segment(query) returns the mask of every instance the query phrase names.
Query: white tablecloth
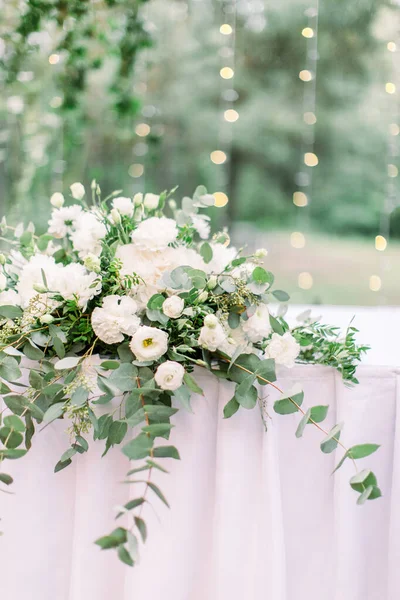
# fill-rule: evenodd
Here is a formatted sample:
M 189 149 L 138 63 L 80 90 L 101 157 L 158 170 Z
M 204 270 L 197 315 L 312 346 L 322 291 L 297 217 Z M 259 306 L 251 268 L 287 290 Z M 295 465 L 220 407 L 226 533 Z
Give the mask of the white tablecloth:
M 222 408 L 232 395 L 232 387 L 201 370 L 197 377 L 206 395 L 193 397 L 194 415 L 181 410 L 176 416 L 171 440 L 180 450 L 182 461 L 165 460 L 170 474 L 157 474 L 156 479 L 172 506 L 170 511 L 156 499 L 145 515 L 149 528 L 149 539 L 142 551 L 141 565 L 132 569 L 121 564 L 112 551 L 101 551 L 92 541 L 115 528 L 115 507 L 133 497 L 134 491 L 121 483 L 130 465 L 117 448 L 100 461 L 103 444 L 95 443 L 89 453 L 75 458 L 72 466 L 54 476 L 53 466 L 68 445 L 63 422 L 55 423 L 38 435 L 32 452 L 22 460 L 7 463 L 15 477 L 14 496 L 0 494 L 0 512 L 4 534 L 0 539 L 0 595 L 7 600 L 280 600 L 397 600 L 400 596 L 400 522 L 400 443 L 397 404 L 400 371 L 393 368 L 362 366 L 359 371 L 360 386 L 346 390 L 336 373 L 325 367 L 301 366 L 279 372 L 279 384 L 285 388 L 299 381 L 305 391 L 305 404 L 331 404 L 327 427 L 343 419 L 346 423 L 341 439 L 348 445 L 364 442 L 379 442 L 383 447 L 371 457 L 359 461 L 360 468 L 371 467 L 377 474 L 384 496 L 361 507 L 356 505 L 357 494 L 349 488 L 352 466 L 346 463 L 334 477 L 330 475 L 342 452 L 325 455 L 318 448 L 322 436 L 309 425 L 302 440 L 294 437 L 299 415 L 278 416 L 272 412 L 273 393 L 269 399 L 273 420 L 265 434 L 258 410 L 241 410 L 229 420 L 222 420 Z

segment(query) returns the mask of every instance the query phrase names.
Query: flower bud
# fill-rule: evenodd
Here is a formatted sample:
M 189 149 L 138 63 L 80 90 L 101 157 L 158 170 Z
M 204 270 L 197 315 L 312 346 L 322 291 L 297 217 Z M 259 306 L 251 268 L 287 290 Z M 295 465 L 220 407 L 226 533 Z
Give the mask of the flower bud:
M 177 206 L 176 200 L 172 199 L 168 201 L 168 204 L 171 210 L 176 210 Z
M 134 201 L 135 206 L 139 206 L 142 204 L 143 200 L 143 194 L 141 193 L 136 193 L 133 198 L 133 203 Z
M 147 193 L 144 198 L 144 205 L 147 210 L 150 211 L 157 209 L 157 208 L 159 204 L 159 195 L 154 194 L 150 193 Z
M 85 189 L 82 183 L 78 182 L 74 182 L 70 187 L 71 193 L 73 198 L 77 200 L 82 200 L 85 194 Z
M 200 293 L 197 299 L 199 303 L 200 302 L 204 302 L 206 301 L 208 297 L 208 292 L 206 291 L 204 291 Z
M 40 294 L 45 293 L 48 291 L 45 287 L 38 284 L 34 284 L 33 287 L 34 290 Z
M 6 264 L 6 256 L 2 253 L 0 253 L 0 265 L 2 265 Z
M 111 209 L 110 214 L 112 220 L 115 225 L 117 225 L 121 224 L 121 216 L 119 212 L 116 208 L 112 208 L 114 209 Z
M 213 275 L 213 276 L 210 277 L 208 281 L 207 286 L 209 290 L 213 290 L 217 285 L 217 277 Z
M 205 317 L 204 321 L 204 325 L 209 328 L 212 329 L 216 328 L 219 323 L 218 319 L 215 315 L 211 314 L 209 314 Z
M 261 249 L 257 249 L 254 255 L 257 258 L 263 258 L 267 256 L 268 252 L 265 248 L 259 248 Z
M 91 190 L 94 191 L 96 190 L 97 184 L 96 180 L 94 178 L 91 183 Z
M 51 205 L 56 208 L 61 208 L 64 204 L 65 200 L 63 194 L 59 192 L 56 192 L 51 196 L 50 201 Z
M 49 324 L 53 322 L 54 321 L 54 317 L 50 314 L 44 314 L 46 315 L 42 315 L 39 319 L 40 323 L 45 324 Z
M 92 272 L 99 273 L 101 270 L 101 262 L 99 257 L 95 255 L 90 253 L 85 257 L 84 261 L 84 265 L 87 270 Z

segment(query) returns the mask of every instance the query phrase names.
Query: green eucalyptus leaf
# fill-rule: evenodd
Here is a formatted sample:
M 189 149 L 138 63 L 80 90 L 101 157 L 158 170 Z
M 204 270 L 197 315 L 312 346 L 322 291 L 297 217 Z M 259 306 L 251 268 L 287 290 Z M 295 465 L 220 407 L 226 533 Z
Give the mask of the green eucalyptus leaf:
M 326 417 L 329 409 L 329 405 L 318 405 L 320 406 L 315 406 L 311 408 L 311 410 L 310 419 L 316 423 L 319 423 L 323 421 Z
M 301 420 L 295 433 L 296 437 L 298 438 L 302 437 L 303 434 L 307 424 L 309 423 L 309 419 L 311 414 L 311 409 L 308 409 L 306 413 L 303 416 Z
M 238 410 L 240 406 L 239 402 L 236 400 L 235 395 L 225 406 L 223 411 L 224 417 L 225 418 L 229 418 L 235 414 Z
M 49 423 L 62 416 L 64 412 L 64 404 L 63 402 L 59 402 L 50 406 L 43 416 L 43 422 L 48 423 Z
M 338 442 L 344 423 L 339 423 L 332 428 L 329 433 L 327 437 L 322 441 L 320 445 L 322 452 L 329 453 L 335 450 L 338 444 Z
M 129 363 L 122 363 L 118 369 L 112 372 L 109 378 L 109 382 L 123 392 L 130 391 L 137 387 L 136 378 L 138 374 L 138 369 L 133 365 Z
M 182 386 L 173 392 L 173 395 L 176 400 L 189 412 L 193 412 L 193 411 L 190 405 L 190 391 L 186 386 L 182 385 Z
M 280 322 L 274 317 L 271 315 L 269 315 L 270 324 L 274 332 L 282 336 L 284 333 L 284 329 Z
M 143 427 L 142 426 L 142 431 L 146 433 L 149 433 L 152 437 L 162 436 L 167 433 L 172 429 L 173 425 L 168 423 L 155 423 L 153 424 L 147 425 Z
M 147 483 L 148 485 L 152 490 L 167 507 L 170 508 L 169 504 L 165 497 L 157 485 L 156 485 L 152 482 L 148 481 Z
M 102 537 L 95 541 L 96 546 L 97 544 L 102 549 L 108 549 L 117 547 L 126 542 L 127 538 L 127 534 L 126 529 L 122 528 L 116 528 L 110 535 Z
M 285 396 L 279 400 L 275 401 L 274 406 L 274 411 L 279 414 L 284 415 L 294 413 L 299 411 L 298 407 L 302 405 L 304 397 L 304 391 L 297 391 L 297 388 L 295 388 L 292 393 Z
M 203 259 L 206 264 L 210 263 L 213 257 L 213 251 L 211 246 L 208 242 L 204 242 L 201 246 L 200 249 L 200 253 Z
M 1 316 L 8 319 L 18 319 L 22 317 L 23 313 L 22 309 L 16 306 L 8 305 L 2 305 L 4 306 L 0 306 L 0 316 Z
M 348 456 L 353 459 L 358 459 L 366 457 L 370 455 L 379 449 L 380 445 L 376 444 L 360 444 L 362 445 L 357 445 L 350 448 L 347 452 Z
M 23 441 L 23 436 L 20 432 L 16 431 L 9 427 L 3 426 L 5 427 L 0 428 L 0 439 L 6 448 L 10 449 L 14 449 L 21 445 Z
M 26 357 L 32 360 L 41 360 L 44 356 L 44 352 L 29 340 L 24 344 L 23 351 Z
M 123 452 L 130 460 L 134 460 L 144 458 L 148 456 L 153 445 L 151 437 L 143 433 L 141 433 L 135 438 L 127 443 L 123 448 Z
M 135 566 L 134 565 L 134 562 L 130 555 L 130 554 L 127 549 L 124 545 L 120 545 L 119 547 L 118 545 L 118 556 L 121 561 L 122 562 L 127 565 L 131 567 Z
M 162 458 L 168 457 L 176 459 L 176 460 L 180 460 L 180 456 L 178 450 L 173 446 L 162 446 L 154 448 L 153 452 L 153 456 L 157 458 L 158 456 L 159 458 L 164 457 Z
M 145 543 L 147 538 L 147 529 L 145 521 L 141 518 L 135 516 L 134 520 L 142 538 L 143 543 Z
M 187 372 L 185 372 L 183 379 L 188 388 L 193 392 L 198 394 L 200 395 L 204 395 L 203 391 L 192 376 Z
M 9 415 L 4 418 L 4 426 L 5 426 L 17 432 L 24 432 L 26 428 L 24 423 L 18 416 L 14 415 Z
M 244 408 L 248 409 L 252 409 L 256 405 L 258 397 L 258 393 L 256 389 L 253 384 L 255 380 L 255 375 L 252 374 L 247 376 L 241 383 L 236 386 L 235 394 L 235 398 L 238 403 Z
M 290 298 L 290 297 L 285 291 L 279 290 L 274 290 L 272 293 L 277 300 L 281 302 L 285 302 L 289 300 Z
M 113 422 L 110 428 L 109 433 L 108 439 L 112 445 L 119 444 L 123 441 L 127 432 L 128 424 L 124 421 L 117 421 L 119 420 Z
M 1 482 L 6 485 L 11 485 L 13 482 L 13 478 L 9 475 L 5 473 L 0 473 L 0 482 Z

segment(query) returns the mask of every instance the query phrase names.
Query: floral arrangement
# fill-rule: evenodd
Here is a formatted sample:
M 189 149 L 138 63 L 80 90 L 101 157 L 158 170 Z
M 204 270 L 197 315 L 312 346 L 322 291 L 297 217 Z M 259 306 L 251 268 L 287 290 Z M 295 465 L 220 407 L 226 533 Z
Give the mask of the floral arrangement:
M 67 203 L 60 192 L 51 197 L 53 209 L 47 233 L 37 236 L 32 225 L 12 227 L 1 220 L 2 240 L 10 245 L 8 253 L 0 255 L 0 391 L 4 406 L 0 416 L 0 486 L 12 485 L 12 477 L 1 468 L 6 460 L 22 458 L 30 449 L 37 425 L 63 418 L 70 434 L 70 444 L 55 466 L 56 473 L 88 451 L 88 435 L 105 443 L 104 454 L 119 444 L 127 459 L 142 461 L 127 476 L 145 475 L 145 492 L 124 505 L 116 519 L 124 518 L 127 523 L 95 542 L 103 549 L 116 548 L 121 561 L 132 566 L 137 559 L 139 543 L 146 541 L 147 529 L 141 510 L 154 494 L 167 505 L 167 500 L 151 478 L 154 469 L 165 470 L 160 462 L 163 457 L 179 459 L 178 449 L 158 438 L 168 439 L 172 428 L 171 419 L 180 407 L 190 411 L 191 394 L 203 394 L 193 375 L 194 366 L 205 368 L 216 376 L 233 382 L 231 399 L 224 408 L 224 418 L 232 417 L 238 410 L 260 407 L 265 424 L 269 418 L 260 402 L 258 384 L 275 387 L 283 396 L 272 405 L 276 414 L 300 413 L 296 436 L 300 438 L 309 423 L 322 432 L 321 450 L 327 454 L 340 445 L 345 453 L 337 468 L 347 459 L 353 461 L 356 472 L 349 485 L 359 494 L 358 504 L 381 496 L 375 475 L 369 470 L 358 471 L 355 460 L 370 455 L 379 447 L 375 444 L 360 444 L 347 449 L 340 440 L 342 423 L 327 432 L 321 424 L 330 408 L 324 405 L 305 408 L 301 389 L 285 395 L 276 384 L 275 365 L 293 366 L 295 362 L 329 365 L 339 370 L 346 382 L 356 384 L 355 370 L 361 355 L 368 348 L 355 345 L 355 328 L 350 326 L 341 338 L 337 328 L 323 326 L 304 313 L 297 326 L 291 329 L 284 318 L 288 294 L 274 288 L 274 275 L 264 267 L 265 249 L 249 255 L 232 247 L 226 230 L 210 236 L 210 217 L 200 211 L 214 204 L 214 198 L 200 185 L 191 198 L 184 197 L 179 208 L 172 192 L 121 197 L 118 191 L 103 200 L 97 182 L 92 182 L 90 202 L 81 183 L 71 185 L 71 198 Z

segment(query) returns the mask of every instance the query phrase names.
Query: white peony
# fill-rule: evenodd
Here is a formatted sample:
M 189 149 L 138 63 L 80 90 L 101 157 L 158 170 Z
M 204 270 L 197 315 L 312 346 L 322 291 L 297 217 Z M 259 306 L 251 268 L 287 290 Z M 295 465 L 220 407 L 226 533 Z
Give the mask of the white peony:
M 156 210 L 159 204 L 159 195 L 158 195 L 151 193 L 147 193 L 144 198 L 144 199 L 143 203 L 145 208 L 149 211 Z
M 92 213 L 85 212 L 81 217 L 75 231 L 71 234 L 70 238 L 74 248 L 78 253 L 80 258 L 84 259 L 90 254 L 97 256 L 101 255 L 102 246 L 101 242 L 107 232 L 105 225 Z
M 211 244 L 213 252 L 213 258 L 209 263 L 205 265 L 205 269 L 207 273 L 219 273 L 223 272 L 227 265 L 235 258 L 237 254 L 237 250 L 233 247 L 226 247 L 223 245 L 218 243 L 216 244 Z
M 139 249 L 152 251 L 165 250 L 168 246 L 168 245 L 176 240 L 178 233 L 177 226 L 175 220 L 164 217 L 153 217 L 141 222 L 131 235 L 132 240 Z
M 54 289 L 66 300 L 76 300 L 78 306 L 83 310 L 85 310 L 88 302 L 101 292 L 101 282 L 98 278 L 97 274 L 93 272 L 89 273 L 82 264 L 73 263 L 61 268 L 58 272 Z
M 48 232 L 58 239 L 63 238 L 74 231 L 83 215 L 82 208 L 78 205 L 71 205 L 73 206 L 59 208 L 52 211 L 52 216 L 49 222 L 49 227 Z
M 171 318 L 179 318 L 183 312 L 184 306 L 184 300 L 178 296 L 175 295 L 170 297 L 165 300 L 162 306 L 162 310 L 165 315 Z
M 201 328 L 199 337 L 198 342 L 200 346 L 212 352 L 214 352 L 223 345 L 226 340 L 226 334 L 222 326 L 219 321 L 215 315 L 207 315 L 204 320 L 204 326 Z
M 130 348 L 138 360 L 142 362 L 147 361 L 152 361 L 156 360 L 166 353 L 168 349 L 168 336 L 166 332 L 156 328 L 145 326 L 140 326 L 139 328 L 133 336 L 130 344 Z
M 207 240 L 209 237 L 211 228 L 209 223 L 209 219 L 205 216 L 193 215 L 192 220 L 193 225 L 199 235 L 201 239 Z
M 124 339 L 124 334 L 132 336 L 136 331 L 140 325 L 140 318 L 136 315 L 137 307 L 136 301 L 129 297 L 123 297 L 115 295 L 104 297 L 102 307 L 96 307 L 92 314 L 91 321 L 93 329 L 96 335 L 101 340 L 107 344 L 121 343 Z
M 173 391 L 177 389 L 182 385 L 185 372 L 184 367 L 180 363 L 173 361 L 166 361 L 159 366 L 156 371 L 154 377 L 157 384 L 162 390 L 168 390 Z
M 85 189 L 82 183 L 78 182 L 74 182 L 70 187 L 71 193 L 74 199 L 80 200 L 84 197 L 85 193 Z
M 19 294 L 13 290 L 7 290 L 0 293 L 0 306 L 8 305 L 15 306 L 20 306 L 21 302 L 21 300 Z
M 6 276 L 2 273 L 0 273 L 0 292 L 4 291 L 6 289 L 7 285 L 7 280 Z
M 134 212 L 134 207 L 133 203 L 131 199 L 127 197 L 118 197 L 113 200 L 113 208 L 117 210 L 121 215 L 125 216 L 132 217 Z
M 274 359 L 277 364 L 290 368 L 294 366 L 296 358 L 299 356 L 300 350 L 300 344 L 295 339 L 290 332 L 286 332 L 281 336 L 276 333 L 273 334 L 269 343 L 265 351 L 264 357 Z
M 267 305 L 261 303 L 257 308 L 255 312 L 248 320 L 244 322 L 243 326 L 243 330 L 246 334 L 249 340 L 254 343 L 259 342 L 269 335 L 271 331 L 271 327 L 269 317 L 269 311 Z

